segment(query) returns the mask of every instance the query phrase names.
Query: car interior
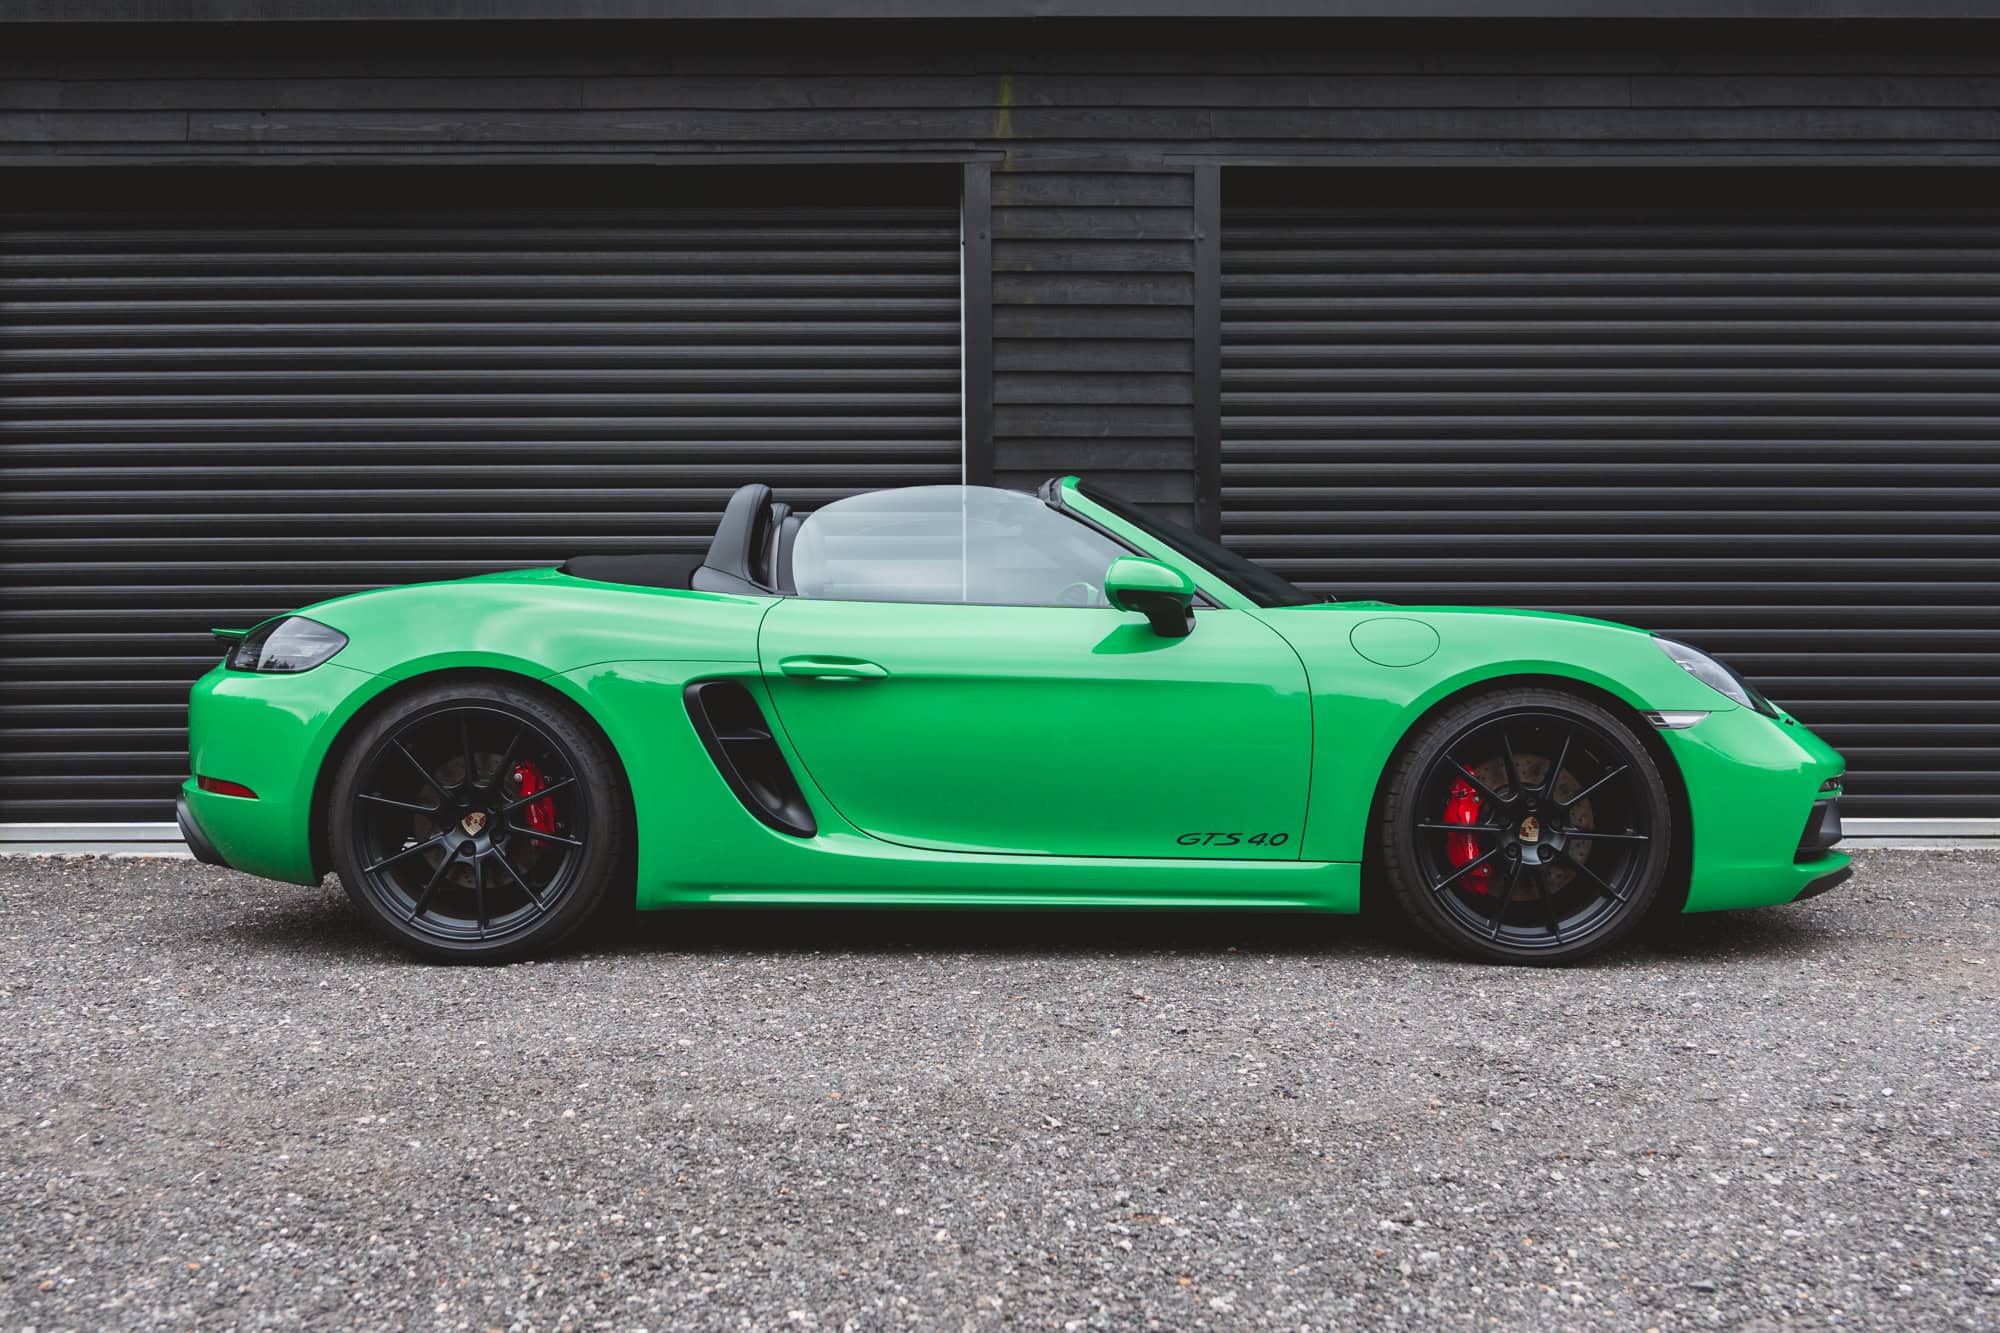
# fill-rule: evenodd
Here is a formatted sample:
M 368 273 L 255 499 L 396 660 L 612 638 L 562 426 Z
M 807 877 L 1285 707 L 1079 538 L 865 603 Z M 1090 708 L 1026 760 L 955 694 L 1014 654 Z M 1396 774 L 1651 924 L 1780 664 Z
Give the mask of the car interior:
M 761 594 L 794 592 L 790 557 L 805 516 L 793 513 L 790 505 L 772 500 L 770 486 L 753 482 L 739 488 L 729 500 L 705 557 L 662 553 L 587 555 L 570 558 L 559 569 L 575 577 L 634 586 Z

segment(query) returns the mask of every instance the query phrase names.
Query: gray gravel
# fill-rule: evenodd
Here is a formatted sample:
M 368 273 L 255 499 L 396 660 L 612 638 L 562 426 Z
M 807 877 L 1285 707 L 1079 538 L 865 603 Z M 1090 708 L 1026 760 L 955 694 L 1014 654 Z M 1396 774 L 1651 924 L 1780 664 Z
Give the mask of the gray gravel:
M 462 1328 L 1292 1327 L 1368 1322 L 1403 1327 L 1995 1327 L 2000 1318 L 2000 854 L 1866 853 L 1858 881 L 1809 906 L 1681 921 L 1604 965 L 1550 973 L 1444 961 L 1361 922 L 1259 917 L 685 914 L 621 923 L 558 961 L 476 971 L 407 962 L 360 930 L 337 887 L 287 888 L 175 861 L 0 860 L 0 1325 L 15 1327 L 406 1325 Z

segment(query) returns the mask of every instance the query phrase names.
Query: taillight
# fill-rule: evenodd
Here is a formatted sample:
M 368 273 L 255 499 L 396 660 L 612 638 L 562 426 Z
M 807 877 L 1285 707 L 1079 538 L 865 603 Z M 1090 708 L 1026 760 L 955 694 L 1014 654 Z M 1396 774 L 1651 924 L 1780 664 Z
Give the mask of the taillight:
M 271 620 L 253 629 L 237 641 L 225 659 L 225 665 L 232 670 L 271 673 L 295 673 L 309 670 L 327 661 L 347 644 L 348 638 L 339 631 L 304 617 L 294 615 Z

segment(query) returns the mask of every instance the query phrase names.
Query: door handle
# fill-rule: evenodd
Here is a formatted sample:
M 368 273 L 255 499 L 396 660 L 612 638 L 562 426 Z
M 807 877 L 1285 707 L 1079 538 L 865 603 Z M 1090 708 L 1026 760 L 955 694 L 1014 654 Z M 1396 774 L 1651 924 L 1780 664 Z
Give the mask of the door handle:
M 828 680 L 861 679 L 877 679 L 885 677 L 890 673 L 877 663 L 855 658 L 810 656 L 792 656 L 779 661 L 779 671 L 786 676 Z

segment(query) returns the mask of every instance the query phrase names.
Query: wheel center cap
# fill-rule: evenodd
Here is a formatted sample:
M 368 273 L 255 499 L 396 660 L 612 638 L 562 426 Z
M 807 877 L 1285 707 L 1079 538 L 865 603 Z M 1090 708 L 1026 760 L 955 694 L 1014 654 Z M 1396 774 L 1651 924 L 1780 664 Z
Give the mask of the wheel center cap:
M 1522 843 L 1538 843 L 1541 836 L 1541 824 L 1536 816 L 1531 815 L 1522 820 L 1517 830 L 1517 836 Z
M 470 836 L 478 836 L 487 825 L 489 817 L 486 811 L 474 810 L 468 813 L 461 819 L 460 826 L 464 833 Z

